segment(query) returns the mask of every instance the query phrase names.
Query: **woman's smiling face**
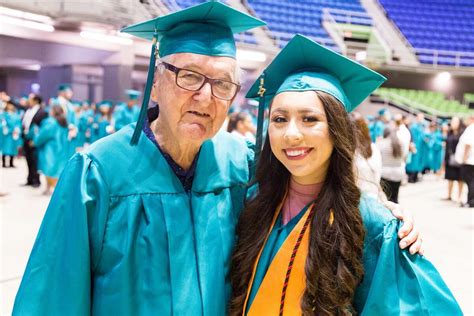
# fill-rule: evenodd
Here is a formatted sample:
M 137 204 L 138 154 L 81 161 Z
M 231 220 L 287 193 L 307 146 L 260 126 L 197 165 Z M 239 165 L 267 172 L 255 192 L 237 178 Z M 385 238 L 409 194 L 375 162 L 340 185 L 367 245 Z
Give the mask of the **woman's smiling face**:
M 323 182 L 325 178 L 333 149 L 333 143 L 330 135 L 329 128 L 323 104 L 317 95 L 314 91 L 295 92 L 290 91 L 277 94 L 272 102 L 270 114 L 270 122 L 268 130 L 271 148 L 273 153 L 280 162 L 288 169 L 295 181 L 301 184 L 311 184 Z

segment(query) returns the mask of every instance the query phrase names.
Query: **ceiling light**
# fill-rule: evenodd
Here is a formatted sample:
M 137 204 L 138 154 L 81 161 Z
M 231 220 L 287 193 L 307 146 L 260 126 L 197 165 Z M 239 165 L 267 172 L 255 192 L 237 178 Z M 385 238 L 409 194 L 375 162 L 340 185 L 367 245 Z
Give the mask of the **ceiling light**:
M 0 15 L 3 15 L 23 19 L 52 24 L 53 21 L 51 17 L 43 15 L 36 14 L 8 8 L 4 7 L 0 7 Z
M 55 29 L 53 25 L 37 22 L 15 18 L 7 16 L 4 16 L 0 17 L 0 23 L 5 23 L 28 28 L 49 32 L 54 32 Z

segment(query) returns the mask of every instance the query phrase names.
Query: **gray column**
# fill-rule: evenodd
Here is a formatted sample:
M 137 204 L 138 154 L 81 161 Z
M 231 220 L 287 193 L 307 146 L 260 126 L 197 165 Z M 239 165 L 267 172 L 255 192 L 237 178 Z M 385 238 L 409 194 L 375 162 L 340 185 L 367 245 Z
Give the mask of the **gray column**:
M 124 94 L 124 90 L 132 88 L 132 76 L 133 66 L 125 65 L 103 65 L 103 100 L 110 100 L 115 102 L 120 101 L 124 101 L 125 97 Z
M 72 88 L 74 92 L 73 69 L 71 65 L 61 65 L 57 66 L 55 65 L 53 66 L 42 66 L 38 73 L 38 82 L 40 85 L 40 93 L 46 102 L 49 98 L 57 96 L 58 85 L 62 83 L 67 83 L 72 85 Z

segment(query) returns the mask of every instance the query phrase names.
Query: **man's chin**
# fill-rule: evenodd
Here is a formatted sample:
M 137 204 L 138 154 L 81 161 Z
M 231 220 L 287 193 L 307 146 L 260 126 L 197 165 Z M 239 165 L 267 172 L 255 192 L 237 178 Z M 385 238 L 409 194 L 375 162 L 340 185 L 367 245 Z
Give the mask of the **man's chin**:
M 190 123 L 192 124 L 187 124 L 181 128 L 181 130 L 180 137 L 188 139 L 196 142 L 198 141 L 203 142 L 208 139 L 212 138 L 214 135 L 211 134 L 206 127 L 200 124 L 196 123 Z

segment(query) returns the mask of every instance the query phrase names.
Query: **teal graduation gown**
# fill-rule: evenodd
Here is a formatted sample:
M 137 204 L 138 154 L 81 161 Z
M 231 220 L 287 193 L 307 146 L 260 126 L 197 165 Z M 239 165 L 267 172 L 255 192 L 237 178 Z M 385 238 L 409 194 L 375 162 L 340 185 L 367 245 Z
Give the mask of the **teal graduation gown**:
M 88 129 L 90 128 L 91 123 L 89 119 L 91 117 L 93 117 L 93 112 L 90 110 L 86 110 L 81 112 L 77 121 L 78 135 L 77 133 L 76 146 L 79 147 L 84 147 L 85 143 L 89 143 L 90 131 L 90 129 L 88 133 Z
M 382 138 L 384 133 L 385 127 L 386 127 L 384 122 L 379 120 L 378 120 L 374 123 L 373 132 L 373 142 L 375 142 L 378 138 Z
M 392 213 L 375 199 L 363 193 L 361 198 L 360 209 L 366 233 L 363 252 L 364 278 L 356 290 L 353 303 L 357 314 L 370 316 L 383 315 L 432 315 L 449 316 L 462 315 L 460 308 L 452 294 L 433 265 L 424 257 L 417 255 L 410 255 L 408 251 L 399 249 L 398 230 L 401 224 L 397 219 L 393 217 Z M 260 257 L 249 299 L 249 305 L 255 297 L 273 258 L 285 241 L 284 235 L 288 236 L 308 207 L 304 208 L 301 213 L 285 226 L 281 226 L 281 220 L 277 220 Z
M 234 238 L 234 229 L 244 202 L 246 185 L 249 180 L 249 162 L 254 158 L 244 142 L 227 133 L 220 133 L 203 144 L 197 162 L 192 189 L 187 193 L 156 146 L 143 134 L 136 147 L 129 144 L 135 124 L 131 124 L 118 132 L 93 144 L 83 153 L 77 153 L 69 162 L 60 178 L 43 221 L 15 301 L 13 315 L 225 315 L 230 292 L 228 275 Z
M 95 115 L 94 122 L 92 125 L 91 139 L 91 143 L 95 142 L 102 138 L 107 136 L 110 135 L 109 130 L 108 132 L 107 127 L 111 125 L 110 121 L 107 116 L 104 116 L 99 113 Z
M 14 156 L 18 155 L 18 149 L 21 145 L 21 119 L 19 114 L 15 112 L 16 113 L 5 112 L 3 116 L 4 116 L 4 123 L 2 129 L 3 138 L 2 151 L 3 155 L 10 156 Z
M 125 126 L 129 124 L 137 121 L 139 113 L 139 107 L 135 105 L 130 108 L 125 104 L 115 108 L 114 114 L 113 114 L 115 130 L 119 130 Z
M 440 129 L 437 129 L 433 134 L 432 138 L 431 151 L 431 158 L 429 168 L 435 172 L 439 171 L 441 168 L 444 158 L 444 151 L 443 144 L 444 138 Z
M 42 172 L 46 176 L 54 178 L 58 178 L 63 170 L 70 156 L 67 150 L 69 144 L 68 135 L 68 127 L 62 127 L 54 117 L 47 117 L 41 124 L 38 134 L 34 137 L 33 142 L 37 149 L 38 157 L 38 170 Z
M 5 112 L 1 111 L 0 112 L 0 152 L 1 154 L 3 150 L 4 134 L 4 128 L 6 124 L 5 117 L 4 119 Z
M 422 171 L 424 166 L 424 158 L 425 153 L 424 148 L 425 150 L 424 141 L 424 125 L 420 123 L 416 122 L 411 125 L 410 129 L 410 133 L 412 137 L 411 141 L 415 144 L 416 148 L 416 153 L 412 154 L 409 162 L 406 167 L 407 172 L 412 173 L 417 173 Z

